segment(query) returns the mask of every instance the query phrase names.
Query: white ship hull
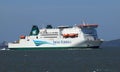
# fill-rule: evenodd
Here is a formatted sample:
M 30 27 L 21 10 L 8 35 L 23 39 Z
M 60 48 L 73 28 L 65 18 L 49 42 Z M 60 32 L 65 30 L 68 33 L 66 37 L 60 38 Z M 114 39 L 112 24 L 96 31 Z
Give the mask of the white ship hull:
M 57 48 L 61 49 L 59 48 L 63 49 L 68 48 L 66 49 L 73 48 L 98 48 L 102 42 L 101 40 L 87 41 L 89 40 L 82 40 L 78 38 L 74 39 L 61 39 L 47 40 L 43 39 L 37 40 L 39 39 L 35 40 L 32 40 L 28 42 L 26 41 L 22 41 L 21 39 L 21 43 L 9 43 L 9 48 L 12 49 L 18 49 L 16 48 L 24 49 L 28 49 L 35 48 L 33 49 L 37 48 L 40 49 L 38 48 L 46 49 L 44 48 L 48 49 L 51 48 L 49 49 L 54 48 L 58 49 Z

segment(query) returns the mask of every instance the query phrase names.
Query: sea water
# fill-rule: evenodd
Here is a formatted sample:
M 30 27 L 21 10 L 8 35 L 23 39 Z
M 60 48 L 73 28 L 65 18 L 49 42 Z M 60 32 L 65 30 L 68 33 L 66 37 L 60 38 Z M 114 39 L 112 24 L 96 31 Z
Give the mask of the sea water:
M 0 72 L 120 72 L 120 48 L 118 47 L 107 47 L 109 48 L 104 47 L 103 48 L 95 49 L 87 49 L 69 50 L 18 50 L 20 51 L 8 50 L 0 51 Z

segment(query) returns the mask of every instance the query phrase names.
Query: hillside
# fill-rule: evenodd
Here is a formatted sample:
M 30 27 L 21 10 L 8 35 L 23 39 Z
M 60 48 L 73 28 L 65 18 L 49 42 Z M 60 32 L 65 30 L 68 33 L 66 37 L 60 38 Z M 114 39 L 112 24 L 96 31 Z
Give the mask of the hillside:
M 0 48 L 7 48 L 8 46 L 7 47 L 8 43 L 6 41 L 2 41 L 4 42 L 0 43 Z
M 116 39 L 116 40 L 107 41 L 103 42 L 104 43 L 100 46 L 102 47 L 120 47 L 120 39 Z

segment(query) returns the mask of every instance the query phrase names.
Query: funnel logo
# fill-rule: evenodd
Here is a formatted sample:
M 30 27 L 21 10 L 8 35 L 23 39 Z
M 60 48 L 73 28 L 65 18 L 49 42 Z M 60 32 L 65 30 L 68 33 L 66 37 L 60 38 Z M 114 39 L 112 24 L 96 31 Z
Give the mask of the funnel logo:
M 39 46 L 45 44 L 51 44 L 51 43 L 44 41 L 37 40 L 33 40 L 36 46 Z
M 37 33 L 36 29 L 35 31 L 34 29 L 32 33 L 35 35 Z

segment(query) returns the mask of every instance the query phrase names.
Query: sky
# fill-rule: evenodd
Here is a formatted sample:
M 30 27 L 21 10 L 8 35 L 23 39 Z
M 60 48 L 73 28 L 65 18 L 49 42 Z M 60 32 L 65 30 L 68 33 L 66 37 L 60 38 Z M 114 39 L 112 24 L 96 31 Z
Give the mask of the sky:
M 101 38 L 105 40 L 109 40 L 120 39 L 120 0 L 0 0 L 0 42 L 5 41 L 13 41 L 18 40 L 19 36 L 22 35 L 29 35 L 32 25 L 38 25 L 39 27 L 43 26 L 43 27 L 48 24 L 50 24 L 54 26 L 63 25 L 69 25 L 71 26 L 75 24 L 81 24 L 83 20 L 87 23 L 90 24 L 98 24 L 99 26 L 97 29 L 98 34 L 99 38 Z

